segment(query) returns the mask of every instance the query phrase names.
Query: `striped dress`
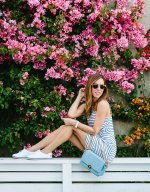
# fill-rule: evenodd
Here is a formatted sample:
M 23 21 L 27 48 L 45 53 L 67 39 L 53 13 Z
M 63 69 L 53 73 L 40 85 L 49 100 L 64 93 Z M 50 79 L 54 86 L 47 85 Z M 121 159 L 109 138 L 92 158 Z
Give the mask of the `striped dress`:
M 115 157 L 117 148 L 116 146 L 116 142 L 114 132 L 113 126 L 112 117 L 106 117 L 104 121 L 103 125 L 97 136 L 93 136 L 92 142 L 90 148 L 92 151 L 104 159 L 108 163 L 112 162 Z M 96 118 L 96 113 L 97 112 L 93 111 L 87 120 L 88 121 L 88 125 L 92 127 L 94 126 L 95 116 Z M 85 143 L 85 147 L 87 148 L 90 141 L 90 134 L 87 134 L 86 137 Z

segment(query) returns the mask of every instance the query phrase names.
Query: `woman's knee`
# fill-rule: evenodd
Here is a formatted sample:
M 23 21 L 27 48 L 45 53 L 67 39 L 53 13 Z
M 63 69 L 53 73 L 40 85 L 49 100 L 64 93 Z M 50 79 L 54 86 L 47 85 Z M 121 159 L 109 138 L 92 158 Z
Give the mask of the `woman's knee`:
M 58 128 L 62 128 L 66 125 L 62 125 Z
M 69 125 L 62 125 L 58 128 L 68 128 L 73 129 L 73 126 Z
M 65 125 L 63 128 L 63 129 L 65 132 L 66 133 L 70 134 L 70 138 L 72 136 L 73 132 L 72 126 Z
M 73 126 L 69 125 L 63 125 L 61 126 L 59 127 L 61 128 L 63 128 L 66 129 L 64 128 L 69 129 L 73 130 Z
M 70 142 L 72 142 L 72 141 L 76 136 L 75 137 L 73 130 L 72 133 L 69 139 Z
M 66 125 L 62 125 L 61 127 L 60 125 L 61 131 L 61 132 L 64 131 L 66 133 L 70 134 L 70 138 L 73 132 L 73 126 Z

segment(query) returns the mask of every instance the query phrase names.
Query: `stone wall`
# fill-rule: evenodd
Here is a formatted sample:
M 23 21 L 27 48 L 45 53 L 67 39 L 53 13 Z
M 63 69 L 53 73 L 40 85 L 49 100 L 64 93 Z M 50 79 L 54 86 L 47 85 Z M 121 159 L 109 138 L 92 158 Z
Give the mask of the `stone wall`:
M 145 98 L 146 97 L 150 97 L 150 71 L 148 71 L 144 73 L 144 77 L 142 81 L 141 82 L 139 81 L 136 82 L 137 85 L 144 85 L 144 87 L 139 89 L 138 90 L 138 97 L 143 96 L 143 92 L 142 94 L 141 92 L 143 88 Z M 115 133 L 118 135 L 128 134 L 130 129 L 133 125 L 133 123 L 129 123 L 116 120 L 114 122 Z M 150 0 L 145 0 L 145 12 L 144 16 L 140 21 L 146 28 L 147 30 L 150 29 Z M 118 97 L 119 99 L 119 96 Z
M 145 8 L 144 6 L 145 12 L 144 17 L 142 18 L 140 22 L 145 26 L 147 30 L 150 29 L 150 0 L 145 0 Z
M 150 28 L 150 0 L 145 0 L 145 6 L 144 10 L 145 8 L 145 13 L 143 18 L 142 18 L 140 22 L 144 25 L 147 30 L 149 30 Z M 146 72 L 144 74 L 145 87 L 144 88 L 144 94 L 146 97 L 150 97 L 150 71 Z M 140 91 L 139 89 L 138 96 L 141 96 Z

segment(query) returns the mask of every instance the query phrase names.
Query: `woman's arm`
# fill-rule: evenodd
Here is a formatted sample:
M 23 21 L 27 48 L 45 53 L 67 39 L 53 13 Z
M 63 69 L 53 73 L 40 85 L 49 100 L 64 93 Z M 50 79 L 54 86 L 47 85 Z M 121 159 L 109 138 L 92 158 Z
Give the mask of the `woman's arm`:
M 64 121 L 66 125 L 70 125 L 75 126 L 77 125 L 77 128 L 81 129 L 83 131 L 92 135 L 97 135 L 100 130 L 102 127 L 105 119 L 108 113 L 110 108 L 108 102 L 106 101 L 100 101 L 102 102 L 98 103 L 96 115 L 94 126 L 93 128 L 85 124 L 81 123 L 82 122 L 77 123 L 78 121 L 74 119 L 68 118 L 62 118 Z
M 68 116 L 71 118 L 76 118 L 80 116 L 81 116 L 84 111 L 85 107 L 85 103 L 79 106 L 81 100 L 84 96 L 84 88 L 81 88 L 79 91 L 79 93 L 77 97 L 71 106 L 68 112 Z
M 92 135 L 97 135 L 102 127 L 105 119 L 108 114 L 110 110 L 109 103 L 107 101 L 103 100 L 102 101 L 98 103 L 97 108 L 95 120 L 93 128 L 80 122 L 78 124 L 78 128 L 85 132 L 90 133 Z
M 90 134 L 94 134 L 94 132 L 93 128 L 76 120 L 75 119 L 67 118 L 62 118 L 63 122 L 64 120 L 65 125 L 71 125 L 75 127 L 75 128 L 78 128 L 85 132 Z M 76 126 L 77 124 L 77 127 Z
M 110 107 L 109 108 L 109 103 L 107 101 L 103 100 L 102 101 L 98 103 L 96 114 L 96 116 L 93 128 L 91 128 L 91 127 L 80 122 L 78 124 L 78 128 L 84 131 L 85 132 L 89 133 L 93 135 L 97 135 L 102 127 L 105 119 L 109 111 Z
M 94 135 L 94 129 L 91 127 L 87 125 L 80 122 L 79 121 L 78 126 L 77 128 L 81 129 L 83 131 L 92 135 Z

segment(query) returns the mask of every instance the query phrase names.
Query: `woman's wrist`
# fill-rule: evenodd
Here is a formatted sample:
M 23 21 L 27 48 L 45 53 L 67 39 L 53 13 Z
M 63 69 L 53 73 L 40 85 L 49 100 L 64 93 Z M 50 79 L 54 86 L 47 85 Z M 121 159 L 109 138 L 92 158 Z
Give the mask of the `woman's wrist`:
M 79 95 L 78 94 L 77 99 L 79 102 L 81 101 L 83 97 Z
M 75 128 L 78 128 L 79 122 L 80 121 L 76 121 L 75 126 Z

